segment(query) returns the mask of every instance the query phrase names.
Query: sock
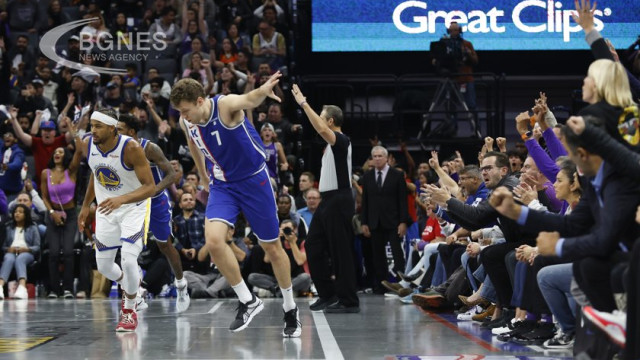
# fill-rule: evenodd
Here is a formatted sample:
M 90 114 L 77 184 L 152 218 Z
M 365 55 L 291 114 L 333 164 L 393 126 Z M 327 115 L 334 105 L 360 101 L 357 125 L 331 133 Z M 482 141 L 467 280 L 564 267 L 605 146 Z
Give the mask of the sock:
M 232 287 L 234 291 L 238 297 L 240 302 L 245 303 L 245 304 L 249 302 L 253 299 L 253 296 L 249 290 L 245 282 L 243 281 Z
M 536 320 L 536 315 L 531 313 L 528 313 L 527 311 L 527 316 L 526 314 L 525 320 L 534 321 Z
M 135 309 L 136 299 L 130 299 L 127 297 L 125 297 L 124 308 L 127 309 Z
M 410 286 L 410 283 L 404 280 L 401 280 L 399 283 L 402 287 L 407 288 L 411 287 Z
M 186 279 L 182 278 L 183 279 L 176 279 L 175 282 L 175 286 L 178 288 L 183 288 L 188 285 Z
M 285 312 L 292 310 L 296 308 L 296 305 L 294 301 L 292 286 L 290 286 L 290 287 L 286 289 L 280 288 L 283 298 L 283 308 Z

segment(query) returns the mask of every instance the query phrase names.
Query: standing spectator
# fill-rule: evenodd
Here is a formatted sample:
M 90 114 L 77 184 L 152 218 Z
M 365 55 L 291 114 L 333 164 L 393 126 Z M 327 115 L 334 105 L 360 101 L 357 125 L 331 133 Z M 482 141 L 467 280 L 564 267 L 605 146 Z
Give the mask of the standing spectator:
M 42 171 L 40 190 L 49 215 L 46 220 L 47 232 L 45 236 L 49 249 L 49 263 L 50 289 L 49 298 L 57 298 L 60 294 L 60 276 L 59 271 L 60 253 L 62 249 L 62 259 L 64 263 L 63 290 L 63 296 L 67 299 L 73 299 L 74 263 L 74 244 L 77 231 L 77 220 L 75 192 L 77 174 L 79 166 L 81 153 L 77 150 L 73 156 L 67 148 L 59 147 L 54 152 L 48 163 L 48 168 Z
M 402 246 L 402 240 L 406 232 L 409 219 L 407 204 L 407 198 L 406 183 L 402 172 L 388 165 L 388 151 L 383 146 L 375 146 L 371 151 L 374 168 L 365 173 L 363 177 L 362 214 L 362 226 L 363 235 L 371 240 L 374 268 L 377 280 L 373 291 L 378 294 L 384 294 L 385 290 L 379 285 L 388 278 L 388 269 L 386 251 L 386 243 L 390 244 L 394 260 L 394 272 L 405 271 L 405 261 Z
M 6 228 L 6 237 L 3 245 L 4 259 L 0 272 L 0 299 L 4 299 L 4 285 L 8 279 L 12 270 L 15 265 L 16 275 L 19 285 L 13 297 L 17 299 L 27 299 L 28 297 L 26 286 L 27 274 L 26 267 L 30 264 L 34 262 L 35 256 L 40 252 L 40 237 L 37 227 L 31 222 L 30 211 L 25 205 L 18 204 L 12 212 L 12 221 Z
M 183 35 L 179 27 L 175 23 L 176 12 L 171 6 L 163 8 L 159 19 L 155 20 L 149 29 L 150 37 L 155 39 L 157 37 L 167 44 L 172 44 L 177 45 L 182 41 Z M 158 32 L 158 36 L 154 35 Z
M 307 200 L 306 198 L 308 190 L 314 187 L 315 180 L 315 176 L 310 172 L 303 172 L 299 178 L 299 184 L 298 186 L 299 192 L 295 199 L 296 208 L 301 209 L 307 205 Z
M 250 24 L 249 23 L 253 16 L 250 8 L 247 4 L 245 0 L 227 0 L 221 7 L 221 17 L 222 27 L 226 29 L 232 24 L 235 24 L 240 32 L 246 32 L 247 28 Z
M 36 34 L 39 30 L 40 26 L 45 22 L 41 20 L 37 2 L 34 0 L 17 0 L 13 1 L 9 1 L 6 9 L 9 21 L 9 26 L 12 32 L 27 32 L 31 34 Z
M 293 85 L 293 94 L 297 103 L 305 112 L 314 128 L 327 143 L 323 156 L 319 187 L 323 200 L 316 211 L 315 218 L 307 236 L 307 252 L 311 276 L 320 297 L 311 307 L 311 311 L 325 311 L 331 313 L 356 313 L 360 311 L 357 289 L 353 251 L 354 234 L 351 222 L 354 214 L 354 202 L 351 189 L 351 141 L 342 131 L 343 114 L 339 106 L 325 105 L 320 115 L 316 114 L 304 97 L 297 85 Z M 330 277 L 335 274 L 335 281 Z M 329 264 L 329 256 L 333 270 Z
M 40 184 L 40 174 L 46 167 L 55 149 L 61 147 L 65 147 L 71 140 L 75 133 L 69 130 L 66 134 L 55 137 L 56 129 L 56 124 L 52 121 L 45 121 L 40 125 L 41 137 L 32 136 L 24 132 L 17 120 L 17 109 L 13 108 L 11 111 L 10 121 L 18 139 L 25 145 L 31 148 L 34 156 L 35 164 L 35 178 L 36 184 Z
M 269 123 L 265 123 L 262 127 L 260 133 L 266 155 L 266 160 L 267 168 L 269 172 L 269 176 L 275 180 L 277 185 L 280 186 L 281 180 L 280 182 L 279 171 L 286 171 L 288 168 L 288 164 L 282 145 L 278 140 L 275 134 L 274 127 Z
M 141 97 L 145 93 L 150 93 L 152 99 L 156 100 L 155 95 L 151 93 L 151 80 L 158 78 L 163 80 L 162 83 L 161 88 L 158 95 L 168 100 L 170 96 L 171 86 L 169 82 L 161 77 L 159 75 L 158 69 L 154 67 L 149 67 L 147 71 L 147 79 L 148 83 L 143 86 L 141 90 Z M 184 67 L 190 62 L 190 58 L 186 63 Z
M 18 193 L 23 189 L 23 182 L 21 176 L 21 172 L 25 158 L 23 150 L 18 146 L 17 141 L 12 131 L 8 131 L 3 135 L 3 139 L 0 143 L 0 150 L 2 154 L 2 161 L 0 165 L 0 187 L 7 197 L 7 201 L 10 202 L 18 196 Z
M 308 229 L 311 225 L 312 220 L 321 200 L 321 196 L 319 190 L 312 188 L 307 190 L 306 195 L 307 193 L 306 200 L 306 207 L 301 208 L 297 211 L 305 223 Z

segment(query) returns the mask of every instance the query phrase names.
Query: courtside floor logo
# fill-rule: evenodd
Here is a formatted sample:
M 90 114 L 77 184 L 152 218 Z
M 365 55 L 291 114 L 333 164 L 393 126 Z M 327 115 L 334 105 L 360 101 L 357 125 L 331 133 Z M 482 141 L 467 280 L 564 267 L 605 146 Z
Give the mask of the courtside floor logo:
M 80 62 L 90 57 L 95 61 L 109 61 L 128 62 L 132 63 L 146 61 L 148 54 L 144 51 L 164 51 L 168 45 L 162 40 L 162 34 L 158 33 L 138 32 L 134 35 L 130 33 L 125 36 L 119 35 L 116 39 L 109 32 L 103 32 L 94 37 L 87 33 L 80 33 L 79 39 L 80 45 Z M 57 53 L 56 46 L 64 44 L 60 39 L 67 38 L 70 33 L 75 33 L 75 29 L 89 24 L 100 18 L 88 18 L 63 24 L 52 29 L 43 35 L 39 44 L 40 51 L 48 58 L 68 68 L 79 70 L 89 68 L 101 74 L 119 75 L 123 76 L 127 74 L 125 69 L 112 68 L 85 64 L 66 59 Z

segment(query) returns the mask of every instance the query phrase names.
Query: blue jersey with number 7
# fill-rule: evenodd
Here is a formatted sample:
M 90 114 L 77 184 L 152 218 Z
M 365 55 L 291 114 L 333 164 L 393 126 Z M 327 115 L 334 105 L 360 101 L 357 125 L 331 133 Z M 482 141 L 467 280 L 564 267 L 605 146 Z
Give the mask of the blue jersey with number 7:
M 189 137 L 204 156 L 207 170 L 211 179 L 227 182 L 233 182 L 245 179 L 262 171 L 265 167 L 266 154 L 260 136 L 245 116 L 241 123 L 232 128 L 225 126 L 220 119 L 218 108 L 218 100 L 225 95 L 216 95 L 211 101 L 212 111 L 211 116 L 205 124 L 199 125 L 193 124 L 183 119 Z

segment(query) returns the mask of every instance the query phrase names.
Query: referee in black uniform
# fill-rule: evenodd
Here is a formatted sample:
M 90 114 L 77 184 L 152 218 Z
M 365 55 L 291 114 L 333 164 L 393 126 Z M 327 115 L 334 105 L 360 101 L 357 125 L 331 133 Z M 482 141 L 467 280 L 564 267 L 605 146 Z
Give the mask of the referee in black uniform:
M 339 106 L 325 105 L 320 115 L 316 114 L 304 97 L 298 86 L 294 84 L 292 92 L 296 101 L 305 112 L 314 128 L 328 144 L 324 151 L 319 184 L 322 200 L 316 211 L 307 236 L 306 249 L 311 277 L 318 291 L 319 299 L 309 307 L 314 311 L 324 311 L 330 313 L 356 313 L 360 311 L 356 288 L 355 268 L 353 258 L 353 236 L 352 219 L 354 215 L 354 200 L 352 196 L 351 185 L 352 166 L 351 161 L 352 150 L 349 138 L 341 132 L 343 115 Z M 335 273 L 335 282 L 330 278 Z

